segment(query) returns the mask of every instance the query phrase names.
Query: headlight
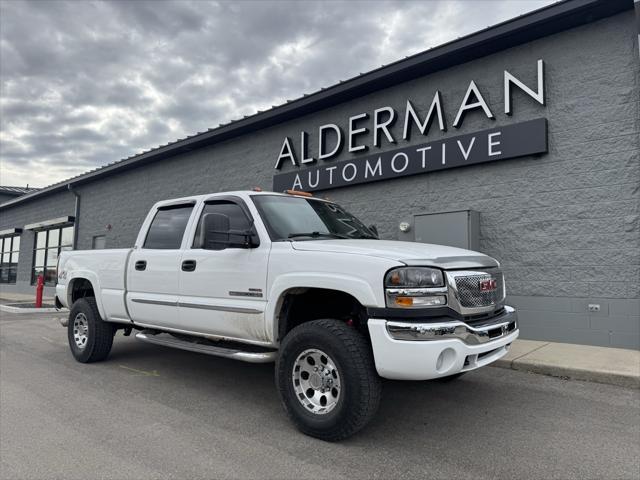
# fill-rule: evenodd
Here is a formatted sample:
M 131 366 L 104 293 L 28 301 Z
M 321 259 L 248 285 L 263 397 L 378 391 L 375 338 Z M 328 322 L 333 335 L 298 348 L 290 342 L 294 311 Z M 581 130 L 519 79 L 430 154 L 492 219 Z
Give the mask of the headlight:
M 388 307 L 402 308 L 417 308 L 432 307 L 446 305 L 447 301 L 443 275 L 441 271 L 437 269 L 424 267 L 401 267 L 388 272 L 385 278 L 385 289 L 387 304 Z
M 387 273 L 385 280 L 385 287 L 390 288 L 402 288 L 400 287 L 411 288 L 438 287 L 444 286 L 442 271 L 432 268 L 418 267 L 401 267 L 393 270 Z

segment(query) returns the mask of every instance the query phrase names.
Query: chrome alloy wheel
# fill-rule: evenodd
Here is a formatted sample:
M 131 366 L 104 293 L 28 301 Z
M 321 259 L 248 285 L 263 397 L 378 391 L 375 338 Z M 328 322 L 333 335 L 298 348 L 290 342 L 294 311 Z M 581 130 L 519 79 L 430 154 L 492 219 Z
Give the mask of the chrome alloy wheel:
M 341 379 L 334 361 L 325 353 L 317 349 L 309 349 L 304 351 L 298 356 L 293 365 L 293 385 L 296 396 L 302 405 L 310 412 L 316 414 L 325 414 L 333 410 L 339 401 L 341 389 Z
M 73 335 L 75 342 L 77 346 L 81 350 L 85 348 L 88 340 L 88 331 L 89 327 L 87 318 L 84 313 L 80 312 L 75 317 L 73 323 Z

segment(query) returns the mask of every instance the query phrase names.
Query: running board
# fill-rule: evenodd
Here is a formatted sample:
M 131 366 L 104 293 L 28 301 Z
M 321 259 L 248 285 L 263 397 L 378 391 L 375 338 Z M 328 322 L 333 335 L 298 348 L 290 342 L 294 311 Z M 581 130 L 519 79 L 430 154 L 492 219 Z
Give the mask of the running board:
M 251 363 L 264 363 L 275 362 L 277 355 L 277 351 L 262 351 L 258 352 L 246 351 L 235 348 L 231 348 L 216 346 L 211 344 L 206 340 L 194 339 L 193 341 L 183 340 L 173 337 L 165 333 L 156 333 L 153 331 L 145 330 L 136 334 L 135 337 L 142 341 L 158 345 L 211 355 L 238 360 Z

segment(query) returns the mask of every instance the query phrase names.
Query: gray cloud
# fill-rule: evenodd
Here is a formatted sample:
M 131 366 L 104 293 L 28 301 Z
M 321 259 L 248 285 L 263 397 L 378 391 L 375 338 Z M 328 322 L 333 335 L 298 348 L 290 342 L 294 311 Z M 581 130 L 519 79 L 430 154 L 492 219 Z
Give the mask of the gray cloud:
M 4 0 L 0 5 L 0 184 L 43 186 L 130 155 L 275 105 L 474 31 L 552 2 L 551 0 L 383 1 L 308 2 L 268 1 L 217 2 L 213 1 L 185 1 L 77 2 Z

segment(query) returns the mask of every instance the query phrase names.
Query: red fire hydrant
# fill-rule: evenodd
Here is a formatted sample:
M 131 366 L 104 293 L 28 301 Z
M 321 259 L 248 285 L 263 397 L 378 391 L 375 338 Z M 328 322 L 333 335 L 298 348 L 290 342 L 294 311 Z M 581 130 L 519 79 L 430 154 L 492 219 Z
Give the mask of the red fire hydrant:
M 37 278 L 36 294 L 35 307 L 37 308 L 41 308 L 42 306 L 42 302 L 44 286 L 44 279 L 43 275 L 39 275 Z

